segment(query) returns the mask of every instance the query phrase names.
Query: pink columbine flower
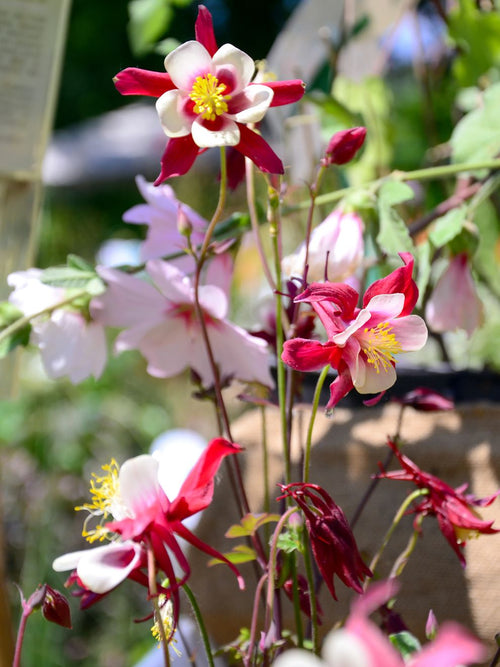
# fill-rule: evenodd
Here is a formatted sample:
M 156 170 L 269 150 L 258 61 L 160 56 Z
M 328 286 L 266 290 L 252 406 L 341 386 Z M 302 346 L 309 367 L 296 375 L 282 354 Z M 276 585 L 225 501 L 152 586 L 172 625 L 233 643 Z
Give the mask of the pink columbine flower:
M 54 379 L 67 376 L 72 383 L 76 384 L 91 376 L 98 378 L 102 374 L 107 358 L 106 341 L 103 326 L 87 318 L 79 311 L 69 305 L 59 308 L 56 307 L 68 297 L 65 289 L 44 284 L 41 280 L 43 272 L 39 269 L 33 268 L 26 271 L 15 272 L 9 275 L 7 280 L 9 285 L 14 288 L 8 299 L 26 316 L 33 317 L 32 324 L 31 342 L 39 348 L 44 368 L 48 376 Z M 49 314 L 35 316 L 45 309 L 52 309 Z
M 99 274 L 107 284 L 107 292 L 91 301 L 91 313 L 97 321 L 109 326 L 127 328 L 117 336 L 115 347 L 118 352 L 137 348 L 148 362 L 147 372 L 156 377 L 171 377 L 190 367 L 197 373 L 205 387 L 213 386 L 214 380 L 203 338 L 202 329 L 195 310 L 194 288 L 191 279 L 169 263 L 158 260 L 150 260 L 146 265 L 146 270 L 154 284 L 113 269 L 99 268 Z M 267 344 L 263 340 L 249 334 L 243 329 L 227 320 L 228 300 L 225 292 L 218 285 L 202 285 L 199 290 L 200 302 L 214 357 L 222 380 L 233 378 L 272 386 L 273 382 L 268 367 Z
M 375 394 L 383 392 L 393 385 L 396 380 L 396 357 L 399 353 L 421 349 L 427 340 L 427 331 L 424 321 L 418 316 L 410 314 L 418 298 L 418 290 L 412 278 L 413 258 L 410 253 L 400 253 L 404 266 L 397 269 L 386 277 L 375 282 L 365 292 L 362 309 L 357 307 L 359 295 L 354 289 L 343 283 L 313 283 L 294 301 L 310 303 L 324 326 L 328 337 L 327 343 L 299 338 L 286 341 L 283 348 L 282 358 L 285 363 L 298 371 L 315 371 L 329 365 L 338 370 L 338 376 L 330 386 L 330 399 L 326 407 L 330 411 L 353 387 L 361 394 Z
M 174 619 L 178 619 L 179 589 L 190 576 L 190 566 L 176 539 L 180 537 L 199 550 L 226 563 L 236 575 L 241 588 L 244 584 L 237 569 L 221 554 L 193 534 L 183 523 L 189 517 L 208 507 L 213 497 L 215 475 L 224 457 L 240 452 L 240 447 L 222 438 L 216 438 L 209 443 L 185 479 L 176 497 L 170 500 L 162 487 L 158 460 L 151 455 L 141 455 L 126 461 L 119 470 L 114 462 L 104 468 L 106 475 L 99 477 L 95 475 L 91 490 L 93 495 L 92 502 L 77 509 L 86 509 L 91 517 L 96 517 L 102 522 L 91 530 L 85 527 L 84 534 L 90 541 L 109 539 L 113 540 L 105 545 L 64 555 L 54 561 L 53 566 L 56 571 L 76 570 L 70 577 L 70 583 L 76 583 L 83 591 L 82 600 L 87 607 L 128 578 L 148 586 L 146 551 L 153 549 L 156 565 L 168 579 L 168 584 L 160 586 L 161 591 L 172 597 L 174 604 Z M 177 576 L 174 563 L 181 573 Z
M 157 97 L 157 109 L 162 127 L 169 140 L 161 161 L 161 172 L 156 181 L 156 185 L 170 177 L 187 173 L 200 152 L 214 146 L 233 146 L 241 153 L 252 160 L 262 172 L 283 173 L 283 163 L 262 137 L 246 125 L 260 122 L 270 106 L 280 106 L 298 101 L 304 94 L 304 83 L 298 80 L 256 83 L 252 81 L 255 71 L 254 61 L 246 54 L 229 43 L 217 48 L 211 14 L 203 5 L 199 5 L 199 10 L 195 28 L 196 40 L 186 42 L 165 57 L 165 73 L 129 68 L 122 71 L 115 77 L 115 84 L 120 93 L 128 95 L 145 95 Z
M 463 627 L 453 622 L 443 623 L 438 632 L 435 639 L 413 654 L 406 662 L 378 626 L 369 619 L 369 615 L 395 595 L 397 587 L 394 581 L 386 581 L 373 584 L 363 596 L 355 600 L 352 605 L 350 614 L 343 628 L 330 632 L 325 639 L 322 649 L 322 659 L 310 652 L 300 649 L 292 649 L 281 654 L 273 663 L 273 667 L 336 667 L 340 664 L 344 667 L 455 667 L 468 665 L 483 661 L 487 654 L 485 647 Z
M 429 326 L 433 331 L 440 332 L 453 331 L 457 329 L 464 329 L 469 337 L 481 325 L 483 318 L 483 305 L 477 294 L 476 287 L 470 269 L 467 253 L 460 253 L 451 259 L 443 274 L 439 278 L 427 303 L 425 313 L 426 320 Z
M 484 521 L 474 507 L 482 507 L 490 505 L 500 494 L 500 490 L 490 496 L 481 499 L 466 493 L 467 484 L 454 489 L 437 477 L 420 469 L 411 459 L 402 453 L 393 441 L 389 439 L 388 444 L 395 454 L 403 469 L 395 471 L 382 471 L 379 476 L 388 479 L 408 481 L 413 482 L 419 489 L 425 489 L 429 492 L 414 505 L 413 512 L 421 516 L 436 516 L 441 532 L 459 558 L 462 566 L 467 565 L 463 552 L 466 541 L 481 534 L 494 534 L 500 530 L 493 528 L 493 521 Z
M 139 175 L 136 179 L 137 186 L 146 203 L 135 205 L 124 213 L 123 220 L 128 223 L 148 225 L 146 241 L 141 245 L 140 257 L 143 262 L 148 260 L 173 255 L 177 253 L 181 255 L 174 260 L 176 265 L 184 272 L 189 272 L 193 270 L 194 264 L 193 258 L 185 253 L 187 245 L 186 236 L 181 233 L 182 227 L 189 226 L 191 242 L 195 246 L 202 243 L 208 222 L 189 206 L 179 201 L 171 187 L 165 184 L 160 187 L 155 187 Z
M 328 280 L 332 282 L 340 282 L 352 277 L 362 262 L 364 250 L 363 235 L 363 223 L 360 217 L 354 212 L 344 212 L 341 208 L 337 208 L 320 224 L 313 230 L 309 241 L 308 256 L 307 278 L 309 282 Z M 283 273 L 288 277 L 303 277 L 305 268 L 306 248 L 305 242 L 293 254 L 284 258 L 282 262 Z

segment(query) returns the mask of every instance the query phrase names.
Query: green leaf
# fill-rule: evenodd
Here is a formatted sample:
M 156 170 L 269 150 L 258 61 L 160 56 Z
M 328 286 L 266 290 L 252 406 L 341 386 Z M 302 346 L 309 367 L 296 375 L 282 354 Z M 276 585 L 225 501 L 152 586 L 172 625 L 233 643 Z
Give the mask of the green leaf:
M 500 235 L 500 222 L 495 207 L 490 200 L 486 200 L 477 207 L 474 217 L 474 221 L 479 231 L 479 242 L 478 247 L 473 259 L 473 266 L 499 297 L 500 295 L 500 286 L 499 253 L 500 245 L 499 241 Z
M 156 42 L 166 30 L 172 18 L 173 13 L 169 2 L 165 0 L 131 0 L 128 7 L 130 20 L 128 26 L 128 31 L 131 48 L 134 55 L 139 56 L 143 55 L 152 50 Z
M 394 207 L 397 204 L 413 199 L 414 193 L 410 186 L 405 183 L 392 180 L 388 180 L 382 184 L 379 190 L 378 202 L 379 224 L 379 229 L 376 240 L 381 249 L 388 254 L 393 255 L 403 251 L 413 252 L 414 248 L 412 240 L 407 227 L 404 221 Z
M 303 552 L 303 544 L 299 534 L 295 530 L 283 531 L 279 536 L 277 544 L 279 549 L 280 549 L 286 553 L 289 554 L 295 551 Z
M 239 564 L 252 561 L 256 559 L 256 554 L 255 550 L 250 547 L 246 545 L 238 545 L 233 548 L 233 550 L 223 554 L 231 563 L 235 564 Z M 224 563 L 221 559 L 213 558 L 208 563 L 209 567 L 215 565 L 215 564 Z
M 88 271 L 94 272 L 94 267 L 85 260 L 77 255 L 73 254 L 69 254 L 67 257 L 67 266 L 73 268 L 77 269 L 81 271 L 90 272 Z
M 405 661 L 411 657 L 411 655 L 420 649 L 421 645 L 417 638 L 407 631 L 394 634 L 388 636 L 391 642 L 400 653 Z
M 500 104 L 500 82 L 489 87 L 485 92 L 481 101 L 481 106 L 466 114 L 457 124 L 452 134 L 450 141 L 452 152 L 452 161 L 456 163 L 474 163 L 494 159 L 500 151 L 500 115 L 498 111 Z M 483 178 L 487 174 L 486 170 L 480 170 L 473 173 L 479 178 Z
M 261 526 L 270 522 L 276 522 L 279 520 L 280 516 L 276 514 L 267 514 L 263 513 L 261 514 L 248 514 L 244 516 L 239 524 L 232 525 L 225 534 L 226 537 L 231 538 L 235 538 L 254 535 Z
M 0 328 L 3 328 L 11 324 L 22 317 L 23 317 L 23 313 L 13 304 L 7 301 L 3 301 L 5 302 L 0 302 Z
M 442 216 L 437 218 L 429 235 L 430 240 L 436 248 L 440 248 L 448 243 L 460 233 L 467 218 L 467 208 L 465 205 L 458 208 L 452 209 Z
M 416 247 L 416 255 L 418 271 L 416 281 L 419 292 L 419 296 L 418 307 L 422 306 L 422 301 L 430 279 L 431 271 L 431 247 L 430 243 L 422 243 Z
M 41 282 L 54 287 L 59 287 L 67 289 L 85 289 L 90 283 L 95 290 L 95 281 L 100 279 L 97 275 L 94 270 L 82 270 L 69 266 L 61 267 L 50 267 L 44 270 L 41 277 Z
M 12 350 L 19 346 L 26 347 L 29 342 L 31 330 L 31 324 L 27 324 L 23 327 L 16 330 L 11 334 L 0 340 L 0 358 L 7 356 Z

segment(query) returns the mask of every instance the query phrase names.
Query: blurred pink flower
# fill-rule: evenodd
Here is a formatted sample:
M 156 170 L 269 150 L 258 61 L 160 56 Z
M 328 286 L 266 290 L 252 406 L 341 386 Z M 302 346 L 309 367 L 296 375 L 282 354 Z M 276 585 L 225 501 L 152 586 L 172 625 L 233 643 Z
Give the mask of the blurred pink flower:
M 364 294 L 362 309 L 357 307 L 359 295 L 354 289 L 343 283 L 312 283 L 294 300 L 311 304 L 326 330 L 328 338 L 326 343 L 296 337 L 285 342 L 282 354 L 283 361 L 294 369 L 301 371 L 315 371 L 329 365 L 338 370 L 338 377 L 330 384 L 330 399 L 326 407 L 330 411 L 353 387 L 361 394 L 375 394 L 386 390 L 396 382 L 396 355 L 403 352 L 421 349 L 427 340 L 427 331 L 424 321 L 418 316 L 410 314 L 418 298 L 418 290 L 412 278 L 413 258 L 410 253 L 400 253 L 405 265 L 397 269 L 386 277 L 373 283 Z
M 322 650 L 322 659 L 307 651 L 300 649 L 292 649 L 281 654 L 273 663 L 273 667 L 335 667 L 339 665 L 346 667 L 455 667 L 479 662 L 485 659 L 487 653 L 485 647 L 463 627 L 453 622 L 442 623 L 435 639 L 416 652 L 406 661 L 391 643 L 386 635 L 369 619 L 369 615 L 395 595 L 397 587 L 394 581 L 386 581 L 373 584 L 363 596 L 355 600 L 351 608 L 351 612 L 343 628 L 330 632 L 325 639 Z
M 162 127 L 169 140 L 161 162 L 161 172 L 155 182 L 156 186 L 169 177 L 184 174 L 190 169 L 199 153 L 211 147 L 231 146 L 250 159 L 264 172 L 283 173 L 282 162 L 263 138 L 246 125 L 260 122 L 270 106 L 279 106 L 300 100 L 304 93 L 304 83 L 298 80 L 256 83 L 251 81 L 256 70 L 252 57 L 228 43 L 217 49 L 211 14 L 203 5 L 199 5 L 195 29 L 196 39 L 180 45 L 165 58 L 165 73 L 129 68 L 119 72 L 114 83 L 121 94 L 158 96 L 157 109 Z
M 179 257 L 173 260 L 178 268 L 185 272 L 194 271 L 194 259 L 185 253 L 187 245 L 185 236 L 180 232 L 179 225 L 189 225 L 191 232 L 191 241 L 193 245 L 202 244 L 208 222 L 190 207 L 178 200 L 172 187 L 165 184 L 160 187 L 156 187 L 139 175 L 136 179 L 137 186 L 146 203 L 135 205 L 124 213 L 123 220 L 128 223 L 137 224 L 144 224 L 148 226 L 146 239 L 141 246 L 140 256 L 142 261 L 173 255 L 179 253 Z
M 146 265 L 146 270 L 152 280 L 153 284 L 137 277 L 113 269 L 99 268 L 99 274 L 107 284 L 107 292 L 91 301 L 91 314 L 100 323 L 114 327 L 126 328 L 116 339 L 115 347 L 118 352 L 137 348 L 148 362 L 147 372 L 156 377 L 171 377 L 189 367 L 196 372 L 205 388 L 213 385 L 214 380 L 203 338 L 202 329 L 196 315 L 193 285 L 191 279 L 169 263 L 158 260 L 150 260 Z M 226 319 L 228 308 L 228 300 L 225 292 L 218 285 L 202 285 L 199 291 L 200 303 L 212 350 L 222 381 L 234 378 L 250 382 L 258 382 L 268 386 L 274 385 L 268 367 L 267 344 Z
M 33 268 L 26 271 L 15 272 L 9 275 L 7 280 L 9 285 L 14 288 L 8 299 L 26 316 L 34 316 L 42 310 L 54 307 L 51 312 L 34 318 L 31 323 L 32 327 L 31 342 L 39 348 L 43 365 L 48 376 L 54 379 L 67 376 L 72 383 L 76 384 L 91 376 L 97 378 L 102 374 L 107 358 L 106 340 L 103 327 L 69 305 L 59 308 L 55 307 L 66 299 L 67 294 L 65 289 L 47 285 L 41 282 L 42 270 Z
M 483 305 L 477 294 L 476 287 L 471 273 L 467 253 L 460 253 L 451 259 L 447 267 L 438 280 L 426 305 L 425 316 L 430 329 L 437 332 L 453 331 L 457 329 L 464 329 L 469 337 L 481 325 L 483 317 Z
M 333 211 L 326 219 L 313 230 L 310 239 L 308 253 L 308 265 L 307 278 L 309 282 L 316 282 L 327 280 L 334 282 L 342 282 L 353 276 L 363 260 L 364 247 L 363 238 L 363 224 L 361 218 L 355 213 L 347 213 L 338 208 Z M 293 254 L 284 258 L 282 264 L 283 273 L 288 277 L 302 277 L 304 273 L 304 266 L 306 255 L 306 247 L 304 242 Z

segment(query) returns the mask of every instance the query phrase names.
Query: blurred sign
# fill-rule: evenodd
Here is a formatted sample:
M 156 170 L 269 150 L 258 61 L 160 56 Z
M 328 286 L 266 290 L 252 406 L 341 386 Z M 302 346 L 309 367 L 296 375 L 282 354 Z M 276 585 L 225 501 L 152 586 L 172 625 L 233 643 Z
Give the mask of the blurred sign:
M 69 0 L 0 0 L 0 174 L 30 179 L 38 177 L 52 122 L 69 6 Z

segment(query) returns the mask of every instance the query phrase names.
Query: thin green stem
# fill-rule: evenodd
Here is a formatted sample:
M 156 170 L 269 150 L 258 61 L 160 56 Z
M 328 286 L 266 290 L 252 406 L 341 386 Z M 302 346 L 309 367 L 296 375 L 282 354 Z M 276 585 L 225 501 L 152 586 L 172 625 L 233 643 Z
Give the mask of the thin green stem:
M 295 623 L 297 635 L 297 644 L 299 648 L 302 648 L 304 643 L 304 635 L 301 615 L 300 602 L 300 597 L 298 581 L 297 565 L 296 558 L 297 552 L 293 552 L 291 555 L 291 564 L 293 588 L 293 603 Z
M 220 179 L 219 198 L 217 206 L 213 216 L 207 228 L 202 246 L 198 258 L 200 263 L 203 264 L 215 228 L 221 218 L 225 205 L 227 193 L 227 165 L 225 149 L 223 145 L 220 149 L 221 175 Z
M 337 201 L 354 192 L 364 189 L 375 191 L 380 187 L 383 182 L 393 180 L 401 181 L 420 180 L 428 180 L 439 179 L 465 172 L 469 172 L 481 170 L 493 170 L 500 169 L 500 159 L 495 159 L 474 163 L 463 163 L 444 165 L 416 170 L 410 171 L 403 171 L 395 170 L 385 177 L 373 180 L 357 186 L 352 186 L 321 195 L 316 198 L 316 204 L 323 204 Z M 310 207 L 310 200 L 306 200 L 294 206 L 289 207 L 289 211 L 300 209 L 304 209 Z
M 394 531 L 405 514 L 412 502 L 419 497 L 426 495 L 429 493 L 427 489 L 417 489 L 406 498 L 397 512 L 384 538 L 381 546 L 371 562 L 369 567 L 373 574 L 374 574 L 381 557 L 394 532 Z M 368 585 L 368 581 L 365 585 L 365 589 Z
M 154 616 L 158 629 L 164 657 L 164 661 L 165 667 L 170 667 L 170 661 L 169 644 L 164 625 L 162 621 L 160 607 L 158 599 L 158 595 L 156 577 L 156 565 L 154 553 L 152 546 L 148 545 L 147 553 L 149 593 L 151 597 L 154 611 Z
M 390 579 L 395 578 L 401 575 L 409 560 L 409 558 L 413 552 L 419 539 L 420 533 L 419 529 L 423 519 L 423 516 L 419 515 L 417 518 L 413 532 L 409 539 L 406 547 L 396 560 L 391 570 L 389 577 Z
M 311 619 L 311 637 L 314 653 L 319 653 L 318 636 L 318 629 L 319 623 L 317 605 L 315 580 L 309 545 L 304 543 L 304 550 L 303 554 L 307 580 L 308 582 Z
M 303 481 L 307 483 L 309 481 L 310 463 L 312 444 L 312 438 L 314 425 L 322 389 L 330 367 L 328 364 L 322 370 L 317 381 L 313 399 L 311 414 L 308 427 L 305 452 L 303 470 Z
M 79 290 L 79 291 L 70 296 L 67 297 L 56 304 L 46 307 L 34 313 L 19 318 L 0 332 L 0 343 L 18 330 L 21 329 L 28 324 L 35 318 L 52 313 L 56 309 L 61 308 L 88 294 L 87 290 Z
M 200 608 L 193 593 L 187 584 L 183 584 L 183 589 L 190 602 L 200 633 L 203 643 L 209 667 L 214 667 L 212 651 L 206 627 L 204 623 Z

